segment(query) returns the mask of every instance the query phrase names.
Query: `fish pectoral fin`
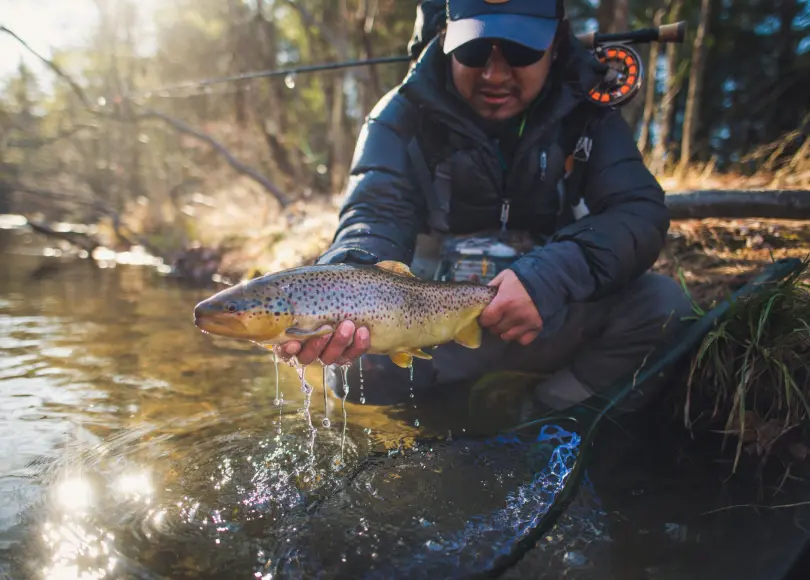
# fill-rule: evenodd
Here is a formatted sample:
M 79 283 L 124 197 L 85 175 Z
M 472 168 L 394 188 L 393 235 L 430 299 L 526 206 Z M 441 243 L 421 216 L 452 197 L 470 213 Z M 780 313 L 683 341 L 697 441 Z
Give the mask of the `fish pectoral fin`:
M 329 325 L 323 325 L 315 330 L 310 330 L 294 327 L 289 328 L 285 331 L 288 336 L 297 339 L 305 340 L 311 338 L 321 337 L 332 333 L 334 330 L 333 326 Z
M 391 354 L 389 356 L 396 365 L 402 368 L 408 368 L 412 365 L 414 357 L 427 360 L 432 360 L 432 356 L 420 349 L 414 348 Z
M 389 260 L 390 261 L 382 261 L 375 264 L 376 267 L 390 272 L 394 274 L 406 277 L 415 277 L 410 270 L 408 266 L 401 262 Z
M 402 368 L 407 368 L 411 367 L 413 359 L 412 355 L 406 352 L 400 352 L 389 355 L 390 359 L 398 366 Z
M 458 330 L 454 338 L 455 342 L 467 348 L 476 349 L 480 347 L 482 340 L 482 330 L 477 318 L 474 318 L 465 326 Z
M 405 351 L 413 357 L 427 360 L 431 360 L 434 358 L 429 354 L 420 349 L 417 348 Z

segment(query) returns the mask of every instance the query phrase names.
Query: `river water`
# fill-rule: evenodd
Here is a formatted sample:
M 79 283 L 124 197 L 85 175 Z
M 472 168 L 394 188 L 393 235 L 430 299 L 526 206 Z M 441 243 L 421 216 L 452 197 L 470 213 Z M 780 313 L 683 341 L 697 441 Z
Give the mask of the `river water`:
M 404 397 L 402 403 L 380 406 L 343 400 L 333 393 L 324 398 L 321 367 L 313 365 L 304 372 L 311 394 L 304 393 L 298 369 L 274 364 L 273 354 L 252 345 L 202 334 L 192 325 L 192 306 L 215 290 L 187 288 L 150 267 L 95 263 L 51 249 L 41 239 L 19 228 L 0 230 L 0 578 L 246 578 L 451 578 L 485 570 L 547 509 L 556 489 L 548 475 L 554 446 L 538 446 L 534 440 L 489 436 L 468 399 Z M 716 476 L 692 479 L 686 487 L 674 483 L 675 461 L 662 468 L 629 459 L 638 449 L 612 446 L 560 523 L 506 578 L 679 578 L 692 562 L 688 577 L 720 578 L 725 565 L 705 565 L 707 539 L 715 542 L 727 524 L 697 516 L 720 494 Z M 624 478 L 606 458 L 612 455 L 623 463 Z

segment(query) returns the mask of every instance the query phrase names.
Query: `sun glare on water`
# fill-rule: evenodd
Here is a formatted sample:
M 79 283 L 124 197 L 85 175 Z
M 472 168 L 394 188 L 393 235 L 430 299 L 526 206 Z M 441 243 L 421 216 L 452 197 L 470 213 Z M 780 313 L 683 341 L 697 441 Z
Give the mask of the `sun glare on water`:
M 130 469 L 110 480 L 105 489 L 100 488 L 96 481 L 81 475 L 76 475 L 64 478 L 52 488 L 52 497 L 56 510 L 53 517 L 42 526 L 41 536 L 48 549 L 48 564 L 42 571 L 42 577 L 48 580 L 99 580 L 117 577 L 121 570 L 115 570 L 119 563 L 114 546 L 115 535 L 93 524 L 92 511 L 102 509 L 103 501 L 135 502 L 148 504 L 152 502 L 154 489 L 150 472 L 145 469 Z

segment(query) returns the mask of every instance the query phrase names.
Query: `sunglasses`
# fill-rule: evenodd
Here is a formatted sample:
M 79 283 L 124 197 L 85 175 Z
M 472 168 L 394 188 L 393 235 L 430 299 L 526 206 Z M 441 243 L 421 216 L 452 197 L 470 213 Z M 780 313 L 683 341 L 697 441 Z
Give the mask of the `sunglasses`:
M 530 66 L 543 58 L 546 51 L 542 50 L 535 50 L 515 42 L 504 40 L 494 40 L 483 38 L 468 42 L 455 49 L 452 53 L 458 62 L 464 66 L 472 68 L 481 68 L 485 67 L 491 56 L 494 46 L 498 46 L 502 55 L 510 67 L 520 68 Z

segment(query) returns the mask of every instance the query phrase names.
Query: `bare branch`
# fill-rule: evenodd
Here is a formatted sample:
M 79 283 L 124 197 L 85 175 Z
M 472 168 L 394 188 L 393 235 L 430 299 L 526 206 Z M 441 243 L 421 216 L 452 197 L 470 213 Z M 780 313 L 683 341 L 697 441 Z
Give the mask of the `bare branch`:
M 93 251 L 101 246 L 99 242 L 87 234 L 83 234 L 74 232 L 62 232 L 55 230 L 43 222 L 35 221 L 27 218 L 28 225 L 33 230 L 46 236 L 62 240 L 78 247 L 88 252 L 92 256 Z
M 66 131 L 63 131 L 51 137 L 39 137 L 8 142 L 4 145 L 9 147 L 37 149 L 63 139 L 69 138 L 78 133 L 85 130 L 91 130 L 96 131 L 100 128 L 95 125 L 83 124 L 79 124 Z
M 89 200 L 78 194 L 60 193 L 38 188 L 33 188 L 17 183 L 8 183 L 3 186 L 11 191 L 30 194 L 44 199 L 75 204 L 90 207 L 104 214 L 111 215 L 115 212 L 107 205 L 97 200 Z
M 286 195 L 267 179 L 255 170 L 236 159 L 224 146 L 209 135 L 177 119 L 155 110 L 142 108 L 143 112 L 136 117 L 145 119 L 152 118 L 159 119 L 167 123 L 179 131 L 193 136 L 207 143 L 224 158 L 229 165 L 237 171 L 249 177 L 261 185 L 274 196 L 282 207 L 288 206 L 291 202 L 290 198 Z
M 66 81 L 85 107 L 89 109 L 91 108 L 90 102 L 87 98 L 82 88 L 66 73 L 57 65 L 52 61 L 39 54 L 15 33 L 4 26 L 0 26 L 0 32 L 4 32 L 10 35 L 22 45 L 27 50 L 41 61 L 56 74 L 61 78 Z
M 129 122 L 141 119 L 156 118 L 164 121 L 179 131 L 193 136 L 207 143 L 223 157 L 232 168 L 249 177 L 261 185 L 275 197 L 282 207 L 286 207 L 292 201 L 266 178 L 250 167 L 236 159 L 223 145 L 207 134 L 190 126 L 183 122 L 158 111 L 142 108 L 143 113 L 133 116 L 128 115 L 124 117 L 119 116 L 115 119 Z M 11 35 L 29 51 L 37 57 L 70 85 L 88 111 L 98 115 L 106 115 L 97 109 L 92 108 L 81 87 L 68 75 L 61 70 L 55 63 L 40 55 L 29 46 L 17 35 L 7 28 L 0 26 L 0 32 L 5 32 Z M 132 104 L 138 106 L 134 101 L 127 101 Z

